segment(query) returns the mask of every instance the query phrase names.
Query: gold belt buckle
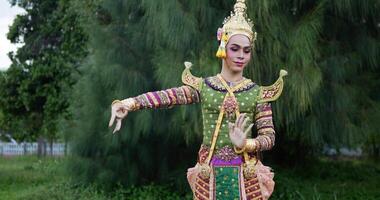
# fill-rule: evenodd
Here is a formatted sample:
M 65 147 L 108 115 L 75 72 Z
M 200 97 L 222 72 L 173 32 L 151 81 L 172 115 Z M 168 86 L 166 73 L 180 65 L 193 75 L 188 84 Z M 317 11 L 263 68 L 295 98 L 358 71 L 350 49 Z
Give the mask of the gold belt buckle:
M 255 169 L 257 161 L 257 159 L 255 158 L 251 158 L 253 159 L 250 159 L 244 163 L 243 168 L 244 177 L 248 179 L 253 178 L 255 174 Z
M 211 168 L 208 164 L 201 164 L 200 168 L 200 172 L 199 173 L 201 178 L 204 179 L 208 179 L 210 178 Z

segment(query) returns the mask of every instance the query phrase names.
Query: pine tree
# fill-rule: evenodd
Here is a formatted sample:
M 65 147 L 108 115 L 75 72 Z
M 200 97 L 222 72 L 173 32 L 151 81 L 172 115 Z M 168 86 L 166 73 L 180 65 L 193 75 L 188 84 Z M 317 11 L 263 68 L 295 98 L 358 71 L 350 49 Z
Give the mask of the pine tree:
M 73 133 L 72 148 L 74 155 L 70 165 L 76 178 L 85 182 L 96 182 L 110 187 L 119 182 L 126 185 L 166 179 L 168 174 L 178 173 L 174 180 L 184 180 L 185 168 L 194 164 L 201 137 L 201 122 L 199 105 L 181 106 L 170 110 L 144 111 L 129 114 L 124 121 L 122 130 L 114 136 L 106 126 L 110 116 L 110 102 L 117 98 L 121 99 L 147 92 L 181 85 L 180 77 L 184 61 L 192 61 L 194 65 L 193 74 L 204 77 L 213 75 L 220 71 L 220 63 L 214 55 L 217 48 L 215 32 L 231 9 L 235 1 L 176 0 L 112 1 L 76 1 L 76 6 L 90 36 L 91 53 L 86 64 L 81 69 L 83 76 L 75 88 L 76 101 L 72 107 L 76 118 L 69 131 Z M 274 105 L 277 134 L 276 159 L 303 160 L 305 155 L 319 152 L 324 145 L 363 145 L 369 134 L 376 134 L 379 99 L 374 93 L 379 84 L 379 27 L 378 23 L 379 5 L 378 1 L 276 1 L 257 0 L 248 2 L 248 14 L 256 24 L 255 28 L 259 34 L 252 62 L 245 75 L 262 85 L 271 84 L 276 78 L 281 67 L 289 71 L 283 96 Z M 375 114 L 368 115 L 369 111 Z

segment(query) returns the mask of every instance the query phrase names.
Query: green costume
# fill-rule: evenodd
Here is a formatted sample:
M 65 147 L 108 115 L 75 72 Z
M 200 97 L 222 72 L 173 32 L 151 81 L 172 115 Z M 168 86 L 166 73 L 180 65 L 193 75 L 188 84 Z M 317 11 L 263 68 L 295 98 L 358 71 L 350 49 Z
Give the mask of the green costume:
M 201 103 L 203 122 L 203 141 L 200 149 L 197 165 L 188 171 L 188 179 L 194 194 L 194 199 L 206 200 L 211 199 L 233 200 L 268 199 L 274 188 L 273 174 L 268 167 L 263 166 L 256 158 L 257 152 L 271 149 L 275 141 L 275 133 L 272 120 L 272 112 L 270 102 L 276 100 L 281 94 L 283 87 L 283 81 L 282 77 L 286 75 L 286 71 L 281 70 L 279 79 L 273 85 L 265 87 L 258 85 L 247 78 L 238 83 L 227 83 L 220 75 L 204 78 L 195 77 L 190 72 L 191 63 L 185 63 L 186 67 L 182 76 L 183 86 L 160 91 L 146 93 L 125 101 L 130 111 L 146 108 L 161 108 L 194 103 Z M 218 29 L 217 37 L 220 43 L 216 56 L 222 59 L 227 59 L 226 48 L 229 38 L 235 35 L 242 35 L 247 37 L 253 46 L 257 33 L 252 31 L 253 25 L 252 21 L 247 18 L 245 0 L 237 0 L 231 15 L 224 20 L 223 27 Z M 228 122 L 233 122 L 242 112 L 250 117 L 249 123 L 255 123 L 258 135 L 251 139 L 247 139 L 243 149 L 236 149 L 230 140 Z
M 178 105 L 197 103 L 201 103 L 203 123 L 203 141 L 200 149 L 197 170 L 194 181 L 191 183 L 195 199 L 262 199 L 262 192 L 257 175 L 254 171 L 248 172 L 244 171 L 246 167 L 245 164 L 256 158 L 255 153 L 260 151 L 272 149 L 275 139 L 275 133 L 272 120 L 272 114 L 270 102 L 276 100 L 281 94 L 283 87 L 283 81 L 282 77 L 286 75 L 286 71 L 281 70 L 279 79 L 273 85 L 265 87 L 258 85 L 249 79 L 245 79 L 235 86 L 229 85 L 229 89 L 234 88 L 233 94 L 237 104 L 236 107 L 238 113 L 245 113 L 249 117 L 249 123 L 255 123 L 258 135 L 253 139 L 257 146 L 255 152 L 251 152 L 246 155 L 236 153 L 233 145 L 229 137 L 228 122 L 235 122 L 236 115 L 229 116 L 227 112 L 220 114 L 223 106 L 225 106 L 227 111 L 229 105 L 224 102 L 228 92 L 220 76 L 216 76 L 204 78 L 199 78 L 192 75 L 188 67 L 183 72 L 182 79 L 184 86 L 165 90 L 146 93 L 133 98 L 136 103 L 135 110 L 147 108 L 163 108 Z M 212 148 L 213 138 L 217 132 L 217 136 L 215 142 L 215 147 Z M 209 169 L 203 172 L 202 166 L 209 166 Z M 218 121 L 220 121 L 219 131 L 216 131 L 218 127 Z

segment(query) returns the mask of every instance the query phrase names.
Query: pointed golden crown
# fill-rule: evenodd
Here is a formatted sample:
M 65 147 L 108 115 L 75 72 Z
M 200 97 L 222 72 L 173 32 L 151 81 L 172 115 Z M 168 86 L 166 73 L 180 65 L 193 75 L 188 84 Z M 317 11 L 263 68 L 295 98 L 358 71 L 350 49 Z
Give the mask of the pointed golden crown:
M 230 13 L 232 14 L 226 18 L 225 19 L 223 23 L 223 26 L 221 31 L 226 34 L 229 39 L 232 35 L 238 34 L 242 34 L 248 37 L 252 43 L 256 40 L 256 37 L 257 33 L 252 31 L 252 29 L 254 25 L 252 21 L 248 18 L 246 13 L 247 7 L 245 1 L 246 0 L 237 0 L 234 6 L 234 11 Z
M 226 58 L 226 54 L 225 47 L 230 37 L 237 34 L 241 34 L 247 36 L 252 44 L 253 45 L 258 33 L 252 31 L 254 25 L 252 21 L 248 18 L 246 13 L 247 7 L 244 0 L 237 0 L 234 6 L 234 10 L 231 15 L 226 18 L 223 23 L 223 27 L 218 29 L 217 33 L 217 37 L 220 43 L 218 50 L 216 54 L 217 57 L 222 59 Z

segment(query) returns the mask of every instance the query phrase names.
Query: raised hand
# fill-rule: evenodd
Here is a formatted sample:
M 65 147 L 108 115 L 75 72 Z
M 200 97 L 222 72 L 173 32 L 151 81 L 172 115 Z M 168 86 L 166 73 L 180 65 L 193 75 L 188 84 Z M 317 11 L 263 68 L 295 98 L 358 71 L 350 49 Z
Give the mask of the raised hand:
M 252 129 L 253 125 L 252 123 L 248 128 L 244 130 L 249 119 L 249 117 L 245 117 L 246 115 L 245 113 L 239 115 L 234 123 L 229 122 L 229 136 L 231 140 L 231 141 L 235 146 L 239 148 L 243 148 L 245 145 L 246 139 L 248 132 Z
M 109 123 L 109 127 L 111 127 L 114 123 L 116 119 L 116 125 L 114 131 L 113 129 L 113 133 L 114 133 L 120 130 L 122 123 L 122 119 L 126 117 L 128 113 L 128 107 L 121 101 L 117 101 L 113 103 L 111 107 L 111 117 Z

